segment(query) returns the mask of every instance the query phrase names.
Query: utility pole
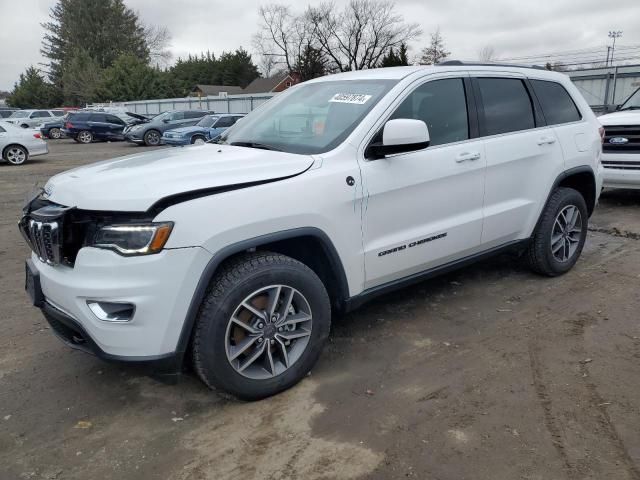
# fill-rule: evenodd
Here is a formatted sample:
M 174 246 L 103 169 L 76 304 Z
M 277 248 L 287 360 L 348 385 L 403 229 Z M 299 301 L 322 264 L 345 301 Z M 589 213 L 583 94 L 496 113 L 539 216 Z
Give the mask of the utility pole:
M 611 48 L 610 63 L 613 67 L 613 63 L 615 48 L 616 39 L 621 37 L 623 33 L 623 31 L 609 31 L 608 36 L 608 37 L 613 39 L 613 43 Z

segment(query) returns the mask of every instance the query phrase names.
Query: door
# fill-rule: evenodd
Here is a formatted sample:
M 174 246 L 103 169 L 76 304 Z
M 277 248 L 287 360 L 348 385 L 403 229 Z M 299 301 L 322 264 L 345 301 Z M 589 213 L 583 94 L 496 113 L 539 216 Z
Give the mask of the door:
M 483 141 L 477 138 L 476 112 L 469 78 L 451 77 L 431 80 L 416 87 L 399 105 L 390 118 L 411 118 L 425 121 L 429 129 L 431 140 L 429 148 L 375 160 L 362 159 L 361 165 L 366 201 L 363 214 L 363 236 L 366 274 L 365 289 L 384 284 L 472 254 L 477 251 L 481 240 L 485 161 Z
M 529 237 L 555 178 L 565 169 L 562 151 L 553 128 L 546 125 L 535 97 L 529 89 L 529 84 L 524 77 L 516 75 L 510 76 L 481 76 L 473 79 L 477 95 L 480 126 L 480 132 L 485 141 L 487 167 L 484 209 L 484 223 L 482 239 L 483 248 L 489 248 Z
M 109 115 L 105 115 L 106 129 L 108 137 L 111 138 L 119 139 L 123 137 L 123 131 L 126 124 L 123 120 L 116 116 L 108 114 Z
M 100 139 L 109 138 L 109 127 L 104 113 L 92 113 L 89 118 L 87 124 L 94 137 L 95 138 Z
M 28 123 L 29 127 L 35 127 L 40 125 L 46 121 L 51 118 L 51 114 L 47 111 L 35 111 L 30 115 L 30 119 Z

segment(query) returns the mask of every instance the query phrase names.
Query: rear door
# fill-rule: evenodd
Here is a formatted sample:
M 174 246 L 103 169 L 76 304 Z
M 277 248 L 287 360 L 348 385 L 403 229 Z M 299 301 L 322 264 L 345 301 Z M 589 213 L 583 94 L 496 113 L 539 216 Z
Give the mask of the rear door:
M 483 140 L 478 138 L 476 113 L 471 84 L 467 75 L 443 75 L 415 86 L 398 104 L 390 118 L 408 118 L 422 120 L 427 124 L 431 138 L 430 147 L 418 151 L 388 156 L 382 159 L 361 159 L 361 169 L 366 200 L 363 215 L 363 235 L 366 279 L 365 288 L 371 288 L 397 280 L 470 255 L 478 251 L 481 239 L 485 165 Z M 380 135 L 381 129 L 371 140 L 376 141 Z
M 480 133 L 484 138 L 487 164 L 484 203 L 484 221 L 482 237 L 483 250 L 530 236 L 540 211 L 548 196 L 550 186 L 564 169 L 564 161 L 560 144 L 552 127 L 547 126 L 541 114 L 540 108 L 528 82 L 523 75 L 504 72 L 474 73 L 473 82 L 479 109 Z
M 95 138 L 109 138 L 109 127 L 106 120 L 106 115 L 103 113 L 92 113 L 89 118 L 87 123 L 90 131 L 92 132 Z
M 546 123 L 553 128 L 560 143 L 564 154 L 565 168 L 569 169 L 577 166 L 593 164 L 593 160 L 598 153 L 593 151 L 601 148 L 600 138 L 595 134 L 595 128 L 585 120 L 567 90 L 558 82 L 534 79 L 529 79 L 535 95 L 540 104 Z

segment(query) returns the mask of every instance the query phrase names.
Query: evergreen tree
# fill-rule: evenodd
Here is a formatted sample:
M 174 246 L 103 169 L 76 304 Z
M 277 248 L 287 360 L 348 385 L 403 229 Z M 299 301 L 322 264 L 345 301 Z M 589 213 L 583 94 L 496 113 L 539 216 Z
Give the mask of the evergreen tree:
M 409 65 L 408 60 L 408 49 L 406 43 L 401 43 L 399 48 L 397 52 L 391 47 L 388 52 L 382 58 L 379 66 L 382 67 L 405 66 Z
M 99 66 L 86 50 L 82 49 L 76 52 L 68 62 L 62 76 L 64 104 L 68 106 L 82 106 L 99 100 L 98 91 L 101 82 L 103 70 Z
M 172 88 L 166 73 L 150 66 L 144 61 L 130 54 L 118 57 L 112 66 L 105 70 L 102 82 L 98 90 L 98 96 L 103 101 L 127 101 L 145 99 L 165 98 L 173 96 Z
M 13 90 L 7 99 L 7 102 L 10 106 L 18 108 L 47 108 L 51 107 L 54 101 L 52 87 L 43 77 L 35 67 L 31 66 L 24 73 L 20 75 L 19 80 L 15 85 Z
M 450 54 L 450 52 L 446 50 L 442 36 L 439 27 L 431 36 L 431 42 L 429 46 L 423 49 L 420 64 L 425 65 L 431 65 L 439 63 L 447 58 Z
M 319 77 L 326 75 L 327 71 L 328 60 L 322 51 L 311 46 L 307 45 L 301 56 L 299 56 L 294 66 L 294 70 L 301 76 L 301 81 L 304 81 Z
M 146 42 L 144 30 L 135 12 L 125 6 L 122 0 L 59 0 L 50 11 L 50 21 L 43 24 L 45 31 L 41 52 L 50 62 L 50 79 L 56 86 L 61 87 L 63 72 L 77 51 L 84 50 L 102 69 L 110 67 L 121 54 L 128 54 L 147 62 L 149 53 Z
M 252 62 L 251 55 L 245 50 L 239 47 L 235 52 L 223 53 L 218 60 L 220 80 L 220 85 L 237 85 L 244 88 L 256 78 L 259 76 L 258 67 Z

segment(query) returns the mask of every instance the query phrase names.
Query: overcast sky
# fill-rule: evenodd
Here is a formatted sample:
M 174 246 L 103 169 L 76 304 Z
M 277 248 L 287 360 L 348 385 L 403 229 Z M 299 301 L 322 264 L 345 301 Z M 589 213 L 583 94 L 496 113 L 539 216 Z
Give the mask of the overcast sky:
M 423 44 L 428 43 L 430 32 L 440 27 L 448 50 L 452 52 L 451 58 L 474 59 L 485 44 L 493 46 L 497 55 L 501 58 L 588 48 L 602 47 L 604 61 L 608 30 L 624 30 L 624 36 L 618 41 L 622 45 L 640 45 L 640 0 L 542 0 L 530 1 L 502 0 L 396 0 L 397 9 L 406 19 L 420 24 L 425 33 L 420 41 L 412 45 L 411 55 L 416 55 Z M 242 46 L 251 50 L 251 37 L 257 28 L 259 5 L 273 2 L 254 0 L 124 0 L 127 5 L 137 11 L 143 23 L 166 25 L 172 34 L 172 50 L 174 57 L 209 50 L 216 54 Z M 0 0 L 0 90 L 10 90 L 19 75 L 29 64 L 37 64 L 44 61 L 39 52 L 43 31 L 39 24 L 47 19 L 49 9 L 56 0 Z M 300 8 L 317 1 L 292 0 L 287 2 Z M 344 5 L 349 0 L 335 0 L 336 5 Z

